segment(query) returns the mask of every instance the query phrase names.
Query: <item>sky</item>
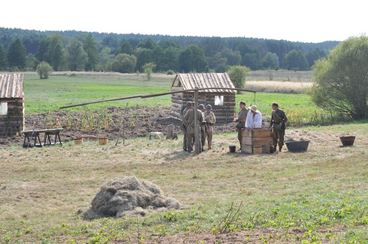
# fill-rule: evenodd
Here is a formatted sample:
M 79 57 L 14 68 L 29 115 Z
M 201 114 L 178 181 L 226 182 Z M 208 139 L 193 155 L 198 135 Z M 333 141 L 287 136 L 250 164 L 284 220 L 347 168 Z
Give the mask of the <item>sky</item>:
M 1 4 L 0 27 L 42 30 L 73 30 L 103 32 L 178 35 L 209 36 L 217 36 L 228 37 L 232 36 L 291 40 L 289 41 L 319 42 L 329 40 L 335 40 L 340 41 L 352 36 L 365 35 L 368 31 L 368 16 L 367 11 L 368 1 L 360 0 L 260 0 L 124 0 L 84 0 L 3 0 Z

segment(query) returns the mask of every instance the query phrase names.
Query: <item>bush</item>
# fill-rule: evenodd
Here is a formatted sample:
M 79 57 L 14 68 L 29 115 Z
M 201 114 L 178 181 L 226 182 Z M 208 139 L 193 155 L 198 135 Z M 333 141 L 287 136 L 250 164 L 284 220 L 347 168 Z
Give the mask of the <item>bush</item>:
M 244 88 L 246 76 L 250 70 L 250 69 L 245 66 L 239 65 L 235 65 L 237 66 L 230 66 L 227 72 L 228 72 L 229 76 L 233 83 L 236 88 Z
M 147 76 L 147 80 L 150 80 L 151 79 L 151 75 L 156 66 L 154 63 L 147 63 L 143 66 L 144 72 L 145 72 Z
M 48 79 L 49 75 L 52 71 L 53 70 L 52 68 L 47 62 L 43 61 L 37 66 L 37 72 L 40 77 L 40 79 Z
M 312 93 L 313 100 L 317 105 L 330 111 L 349 115 L 355 119 L 362 119 L 368 117 L 368 107 L 367 103 L 368 91 L 368 37 L 362 36 L 349 39 L 341 43 L 334 49 L 330 53 L 326 58 L 319 61 L 315 64 L 314 73 L 316 83 L 313 88 Z

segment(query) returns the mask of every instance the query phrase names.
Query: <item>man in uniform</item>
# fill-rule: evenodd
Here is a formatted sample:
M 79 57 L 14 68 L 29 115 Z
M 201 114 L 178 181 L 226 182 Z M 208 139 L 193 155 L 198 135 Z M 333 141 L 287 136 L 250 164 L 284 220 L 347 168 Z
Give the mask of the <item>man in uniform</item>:
M 246 118 L 247 118 L 248 110 L 246 107 L 246 103 L 242 101 L 239 103 L 240 109 L 237 119 L 235 119 L 235 122 L 237 122 L 236 129 L 237 127 L 238 135 L 238 139 L 240 144 L 240 148 L 241 150 L 242 130 L 245 126 Z
M 201 124 L 200 123 L 201 133 L 201 137 L 202 151 L 204 148 L 206 138 L 205 129 L 205 125 L 204 116 L 205 108 L 204 104 L 200 104 L 198 107 L 198 109 L 202 112 L 202 116 L 203 120 Z
M 206 105 L 206 110 L 204 114 L 205 126 L 205 137 L 207 138 L 208 146 L 208 150 L 211 150 L 212 146 L 212 142 L 213 128 L 216 122 L 216 118 L 214 113 L 212 111 L 212 106 L 209 104 Z
M 203 121 L 203 118 L 202 113 L 200 110 L 194 111 L 193 104 L 191 103 L 189 108 L 184 116 L 184 123 L 186 127 L 187 135 L 187 142 L 188 152 L 191 152 L 193 149 L 193 145 L 195 141 L 195 130 L 197 130 L 199 136 L 198 141 L 201 137 L 201 132 L 200 127 Z M 195 115 L 195 111 L 197 114 L 197 128 L 195 128 L 195 121 L 194 119 Z M 202 151 L 201 146 L 201 142 L 199 140 L 199 149 L 198 151 L 200 152 Z
M 272 103 L 272 111 L 271 124 L 273 136 L 273 151 L 275 152 L 277 148 L 277 144 L 279 147 L 279 151 L 280 153 L 284 144 L 284 138 L 285 134 L 286 124 L 288 120 L 285 113 L 281 110 L 279 109 L 279 105 L 276 103 Z
M 183 106 L 181 110 L 181 112 L 182 126 L 181 128 L 183 133 L 183 150 L 186 151 L 188 150 L 187 141 L 187 132 L 186 127 L 184 121 L 184 116 L 189 108 L 190 108 L 191 104 L 191 102 L 187 102 L 186 106 Z

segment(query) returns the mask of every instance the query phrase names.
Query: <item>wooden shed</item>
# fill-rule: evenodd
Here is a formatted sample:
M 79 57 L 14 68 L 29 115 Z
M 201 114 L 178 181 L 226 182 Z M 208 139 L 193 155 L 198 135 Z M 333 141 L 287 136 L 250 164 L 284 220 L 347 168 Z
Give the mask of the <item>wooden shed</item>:
M 177 74 L 172 84 L 172 91 L 184 91 L 181 93 L 172 94 L 172 111 L 174 116 L 180 117 L 181 109 L 185 106 L 188 101 L 193 101 L 194 93 L 187 90 L 198 88 L 202 88 L 205 90 L 199 90 L 199 104 L 205 104 L 203 105 L 211 104 L 217 119 L 217 124 L 224 124 L 233 121 L 235 105 L 235 98 L 236 90 L 229 90 L 229 88 L 235 88 L 228 74 L 226 73 L 181 73 Z
M 24 126 L 24 101 L 23 82 L 24 74 L 14 73 L 5 73 L 0 75 L 0 137 L 8 137 L 13 136 L 19 133 L 23 130 Z

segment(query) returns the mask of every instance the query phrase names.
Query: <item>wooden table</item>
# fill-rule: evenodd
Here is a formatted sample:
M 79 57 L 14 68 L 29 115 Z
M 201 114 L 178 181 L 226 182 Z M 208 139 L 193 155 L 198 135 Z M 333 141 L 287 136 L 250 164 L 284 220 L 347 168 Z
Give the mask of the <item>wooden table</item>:
M 62 145 L 61 139 L 60 136 L 60 132 L 64 129 L 62 128 L 56 128 L 52 129 L 42 129 L 26 130 L 22 132 L 24 136 L 23 148 L 24 147 L 26 148 L 31 147 L 38 147 L 54 145 L 58 144 Z M 42 142 L 40 136 L 42 134 L 44 134 L 43 143 Z M 52 141 L 52 136 L 54 137 Z

